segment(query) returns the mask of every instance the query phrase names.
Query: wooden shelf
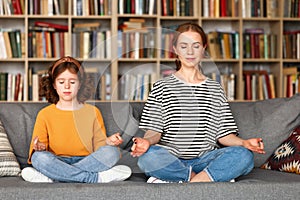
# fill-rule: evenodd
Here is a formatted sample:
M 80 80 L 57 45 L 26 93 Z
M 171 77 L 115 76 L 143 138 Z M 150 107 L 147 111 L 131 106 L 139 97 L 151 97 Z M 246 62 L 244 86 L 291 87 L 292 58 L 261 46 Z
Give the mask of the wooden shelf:
M 30 32 L 29 27 L 39 20 L 54 23 L 66 24 L 68 28 L 66 40 L 69 40 L 67 48 L 71 56 L 73 54 L 72 31 L 73 25 L 77 23 L 92 22 L 101 22 L 100 31 L 110 31 L 110 35 L 111 49 L 106 49 L 111 53 L 111 58 L 85 58 L 76 56 L 77 59 L 84 62 L 86 67 L 91 68 L 98 68 L 102 75 L 103 71 L 110 72 L 110 86 L 114 92 L 111 96 L 111 100 L 123 100 L 118 97 L 120 93 L 118 84 L 120 76 L 141 65 L 149 63 L 151 67 L 147 66 L 144 71 L 140 69 L 141 74 L 143 71 L 156 74 L 156 80 L 160 78 L 162 70 L 168 66 L 175 69 L 174 58 L 166 58 L 161 56 L 161 48 L 163 44 L 163 36 L 160 30 L 165 27 L 172 27 L 184 22 L 188 22 L 192 21 L 201 25 L 206 33 L 217 30 L 234 31 L 239 34 L 239 59 L 232 58 L 228 59 L 218 58 L 205 60 L 202 62 L 214 62 L 221 72 L 225 70 L 233 72 L 236 78 L 235 94 L 235 101 L 244 101 L 244 92 L 243 70 L 250 65 L 256 65 L 260 67 L 270 69 L 274 73 L 276 84 L 276 97 L 284 97 L 283 90 L 283 69 L 287 64 L 300 65 L 299 59 L 287 59 L 283 57 L 284 46 L 283 45 L 283 33 L 286 27 L 295 30 L 300 30 L 299 22 L 300 18 L 283 17 L 285 3 L 290 2 L 278 0 L 278 16 L 273 18 L 267 17 L 242 17 L 242 4 L 238 5 L 238 9 L 239 15 L 234 17 L 203 17 L 203 13 L 204 1 L 189 1 L 193 3 L 193 16 L 165 16 L 161 15 L 163 8 L 161 0 L 157 0 L 154 14 L 150 15 L 146 14 L 118 14 L 119 0 L 109 0 L 105 2 L 111 2 L 111 15 L 91 15 L 81 16 L 73 15 L 73 2 L 76 0 L 68 0 L 68 14 L 60 15 L 34 15 L 30 14 L 28 9 L 29 1 L 25 0 L 25 14 L 19 15 L 0 15 L 0 28 L 4 30 L 9 28 L 14 29 L 20 29 L 25 35 L 24 45 L 26 50 L 22 58 L 0 58 L 0 72 L 6 72 L 15 73 L 22 72 L 24 76 L 24 90 L 23 101 L 29 101 L 28 96 L 29 90 L 28 79 L 30 70 L 36 71 L 48 68 L 49 64 L 59 58 L 35 58 L 29 57 L 28 48 L 29 41 L 28 37 Z M 119 58 L 118 53 L 118 33 L 119 23 L 130 18 L 145 19 L 145 26 L 150 26 L 155 33 L 155 58 L 141 58 L 137 59 L 127 58 Z M 243 36 L 245 28 L 258 28 L 256 27 L 265 28 L 267 33 L 275 33 L 277 36 L 276 44 L 277 54 L 275 58 L 244 58 L 244 45 Z

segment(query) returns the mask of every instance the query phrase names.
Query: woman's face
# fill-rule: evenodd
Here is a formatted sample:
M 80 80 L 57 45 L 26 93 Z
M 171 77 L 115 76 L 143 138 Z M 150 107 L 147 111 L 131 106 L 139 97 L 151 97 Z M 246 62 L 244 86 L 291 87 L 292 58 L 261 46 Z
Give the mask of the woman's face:
M 60 101 L 72 101 L 77 99 L 77 94 L 80 87 L 80 83 L 77 74 L 75 74 L 69 71 L 70 70 L 65 70 L 65 71 L 58 75 L 56 79 L 55 80 L 54 87 L 56 90 L 59 96 Z
M 178 56 L 178 58 L 181 62 L 182 67 L 198 67 L 198 65 L 203 57 L 204 52 L 205 50 L 205 46 L 203 46 L 203 44 L 201 36 L 199 33 L 192 31 L 188 31 L 180 34 L 178 38 L 176 46 L 173 47 L 175 52 Z

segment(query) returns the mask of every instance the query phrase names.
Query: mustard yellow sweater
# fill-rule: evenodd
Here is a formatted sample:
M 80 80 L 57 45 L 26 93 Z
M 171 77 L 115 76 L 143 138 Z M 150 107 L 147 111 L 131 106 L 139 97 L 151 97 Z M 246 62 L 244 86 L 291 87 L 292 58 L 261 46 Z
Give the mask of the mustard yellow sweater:
M 73 111 L 66 111 L 57 109 L 55 104 L 51 104 L 40 111 L 37 116 L 33 132 L 31 144 L 30 146 L 28 163 L 31 163 L 31 158 L 33 151 L 33 141 L 36 136 L 38 136 L 40 142 L 46 143 L 46 150 L 51 152 L 59 156 L 86 156 L 98 149 L 101 146 L 106 145 L 106 131 L 101 113 L 95 106 L 86 103 L 83 108 Z

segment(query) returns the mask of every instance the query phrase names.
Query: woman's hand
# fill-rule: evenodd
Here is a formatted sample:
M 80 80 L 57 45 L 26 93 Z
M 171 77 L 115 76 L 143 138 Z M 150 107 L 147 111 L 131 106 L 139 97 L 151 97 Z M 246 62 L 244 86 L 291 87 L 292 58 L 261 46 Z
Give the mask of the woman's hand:
M 123 140 L 120 135 L 120 133 L 116 133 L 114 134 L 109 137 L 107 137 L 106 141 L 107 145 L 114 146 L 120 146 L 118 145 L 122 144 Z
M 218 140 L 222 145 L 227 146 L 242 146 L 252 151 L 258 153 L 263 154 L 265 153 L 264 148 L 264 146 L 262 138 L 253 138 L 245 140 L 241 138 L 240 138 L 233 134 L 229 134 L 229 135 L 223 137 Z
M 44 143 L 40 142 L 38 136 L 35 137 L 33 143 L 34 141 L 33 149 L 36 151 L 45 151 L 46 149 L 46 145 Z
M 262 138 L 250 138 L 252 139 L 244 140 L 243 142 L 243 146 L 248 149 L 254 152 L 258 153 L 263 154 L 265 153 L 264 148 L 264 146 Z
M 133 142 L 134 142 L 133 146 L 131 148 L 131 152 L 132 150 L 131 155 L 134 157 L 138 157 L 144 154 L 148 150 L 150 146 L 150 142 L 146 139 L 137 137 L 138 138 L 133 138 Z

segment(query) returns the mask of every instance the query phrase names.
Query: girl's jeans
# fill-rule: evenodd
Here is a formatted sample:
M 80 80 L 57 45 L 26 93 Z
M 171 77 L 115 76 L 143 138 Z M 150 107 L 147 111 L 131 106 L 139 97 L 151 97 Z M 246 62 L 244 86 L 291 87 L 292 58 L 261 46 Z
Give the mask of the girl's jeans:
M 98 150 L 87 156 L 83 156 L 65 157 L 57 156 L 50 152 L 46 151 L 38 151 L 34 152 L 31 159 L 33 167 L 40 172 L 50 178 L 56 181 L 63 182 L 78 182 L 93 183 L 97 183 L 98 179 L 98 172 L 104 171 L 109 169 L 113 167 L 118 161 L 120 157 L 120 152 L 117 147 L 109 146 L 101 146 Z
M 191 170 L 197 174 L 204 170 L 208 175 L 212 181 L 219 182 L 224 182 L 238 177 L 249 173 L 253 169 L 254 165 L 253 157 L 253 153 L 247 149 L 243 147 L 237 146 L 221 148 L 216 150 L 211 151 L 199 157 L 192 159 L 181 159 L 173 155 L 166 149 L 162 147 L 158 146 L 150 146 L 147 152 L 141 156 L 138 160 L 138 165 L 142 171 L 144 171 L 147 176 L 152 176 L 165 181 L 176 182 L 186 182 L 190 181 Z

